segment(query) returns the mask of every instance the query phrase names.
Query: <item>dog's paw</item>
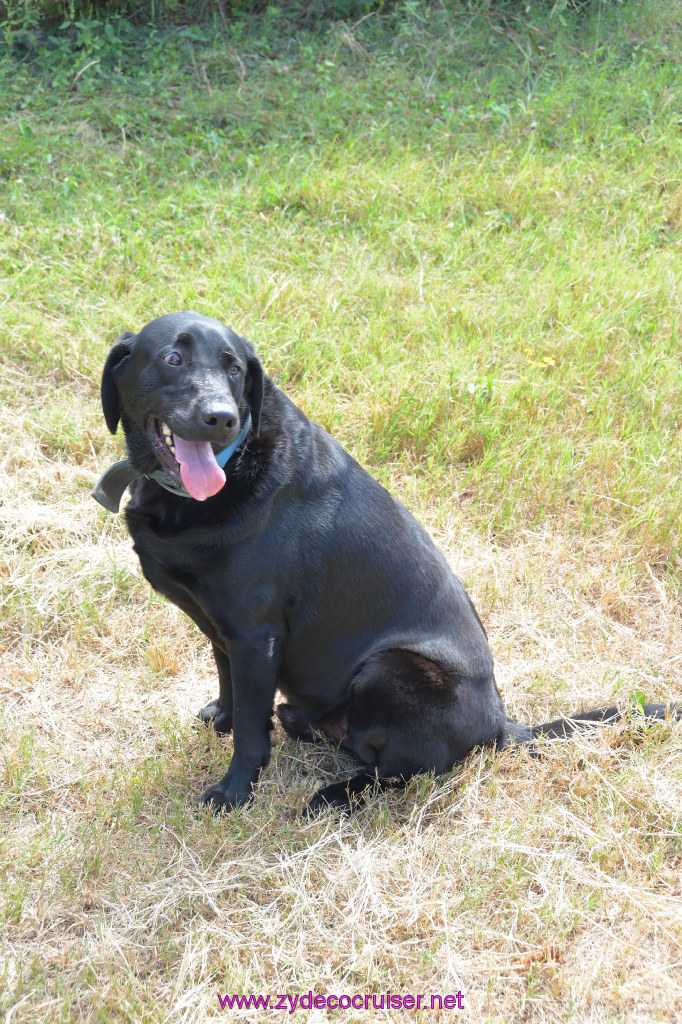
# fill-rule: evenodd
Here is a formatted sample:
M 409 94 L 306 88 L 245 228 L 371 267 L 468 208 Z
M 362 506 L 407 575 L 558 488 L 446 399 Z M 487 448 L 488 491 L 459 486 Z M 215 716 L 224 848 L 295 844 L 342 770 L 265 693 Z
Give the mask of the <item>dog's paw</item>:
M 215 814 L 227 813 L 248 802 L 251 796 L 250 790 L 247 794 L 241 794 L 231 789 L 226 789 L 220 784 L 214 784 L 206 789 L 202 795 L 200 800 L 200 804 L 209 808 L 210 811 Z
M 326 808 L 331 808 L 337 811 L 347 811 L 356 810 L 367 802 L 372 795 L 390 788 L 401 787 L 405 784 L 403 778 L 381 778 L 369 772 L 362 772 L 347 781 L 329 785 L 320 789 L 313 797 L 305 808 L 306 815 L 310 816 L 318 813 Z
M 335 784 L 323 788 L 317 791 L 305 807 L 303 812 L 305 816 L 310 817 L 320 814 L 324 810 L 332 809 L 337 811 L 349 809 L 351 802 L 347 791 L 344 784 Z
M 318 790 L 306 806 L 305 813 L 309 816 L 317 814 L 324 810 L 329 808 L 339 811 L 348 811 L 365 803 L 369 787 L 367 783 L 360 789 L 355 789 L 352 784 L 354 780 L 347 781 L 329 785 Z
M 201 709 L 197 714 L 197 718 L 206 726 L 212 726 L 218 735 L 226 735 L 232 731 L 232 715 L 222 709 L 218 700 L 214 700 Z

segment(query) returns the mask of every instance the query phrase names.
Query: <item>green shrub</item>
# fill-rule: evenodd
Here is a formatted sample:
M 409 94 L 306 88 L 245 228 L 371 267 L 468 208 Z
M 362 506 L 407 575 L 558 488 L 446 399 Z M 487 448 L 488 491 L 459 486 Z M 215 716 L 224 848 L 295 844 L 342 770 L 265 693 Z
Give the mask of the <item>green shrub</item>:
M 210 5 L 204 0 L 0 0 L 0 28 L 7 32 L 71 26 L 89 19 L 124 18 L 134 23 L 195 23 L 217 15 L 224 22 L 230 19 L 269 12 L 296 22 L 309 24 L 327 20 L 354 20 L 390 7 L 404 8 L 407 13 L 416 6 L 414 0 L 283 0 L 274 4 L 264 0 L 218 0 Z M 488 8 L 492 11 L 527 14 L 530 8 L 551 9 L 559 14 L 563 10 L 577 13 L 597 2 L 601 6 L 622 0 L 536 0 L 531 4 L 524 0 L 470 0 L 468 5 L 473 11 Z M 449 7 L 446 0 L 437 5 L 442 9 Z M 462 3 L 452 4 L 461 10 Z
M 265 0 L 218 0 L 208 11 L 206 3 L 199 0 L 146 0 L 138 3 L 134 0 L 0 0 L 0 24 L 6 29 L 35 29 L 43 27 L 68 26 L 84 19 L 109 18 L 125 18 L 136 23 L 180 22 L 185 23 L 205 19 L 208 14 L 215 12 L 224 20 L 237 16 L 263 13 L 269 8 L 276 15 L 282 14 L 295 20 L 313 21 L 319 19 L 350 19 L 364 16 L 374 10 L 381 10 L 385 5 L 385 0 L 309 0 L 302 2 L 283 1 L 276 5 L 270 4 Z

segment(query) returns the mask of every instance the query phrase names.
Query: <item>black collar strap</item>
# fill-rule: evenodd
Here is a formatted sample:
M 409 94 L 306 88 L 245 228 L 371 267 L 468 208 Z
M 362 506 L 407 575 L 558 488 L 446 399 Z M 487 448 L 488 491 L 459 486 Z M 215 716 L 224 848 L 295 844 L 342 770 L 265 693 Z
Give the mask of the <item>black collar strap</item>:
M 144 476 L 155 481 L 168 491 L 182 497 L 192 498 L 183 485 L 178 486 L 166 470 L 157 470 L 145 474 L 134 467 L 130 459 L 125 459 L 115 463 L 101 475 L 92 492 L 92 497 L 107 510 L 114 513 L 119 512 L 121 499 L 128 486 L 135 480 Z M 251 428 L 251 416 L 249 412 L 235 441 L 216 455 L 216 460 L 223 469 L 231 457 L 241 446 Z

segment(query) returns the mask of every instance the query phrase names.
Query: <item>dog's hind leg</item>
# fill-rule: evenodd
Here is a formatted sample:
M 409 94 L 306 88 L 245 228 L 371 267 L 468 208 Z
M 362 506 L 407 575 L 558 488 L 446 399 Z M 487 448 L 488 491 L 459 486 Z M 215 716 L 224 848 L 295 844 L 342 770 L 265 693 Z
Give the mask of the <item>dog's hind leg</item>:
M 348 746 L 365 767 L 365 771 L 348 781 L 325 787 L 314 796 L 309 806 L 312 811 L 328 805 L 338 807 L 351 805 L 366 791 L 401 785 L 415 774 L 446 771 L 478 745 L 496 742 L 503 730 L 506 718 L 493 676 L 452 678 L 434 662 L 414 652 L 393 649 L 374 655 L 362 665 L 352 684 L 348 712 Z
M 293 738 L 306 742 L 319 742 L 323 739 L 328 739 L 335 743 L 343 746 L 347 743 L 348 735 L 348 710 L 346 705 L 320 716 L 312 716 L 301 709 L 287 703 L 283 703 L 276 706 L 275 713 L 286 733 Z

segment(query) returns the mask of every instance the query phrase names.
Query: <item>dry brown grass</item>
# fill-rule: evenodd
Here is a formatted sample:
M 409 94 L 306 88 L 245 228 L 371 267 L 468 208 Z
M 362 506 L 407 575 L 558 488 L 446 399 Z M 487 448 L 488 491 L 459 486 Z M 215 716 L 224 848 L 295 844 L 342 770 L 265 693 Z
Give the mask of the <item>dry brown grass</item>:
M 26 420 L 2 412 L 4 638 L 2 656 L 4 979 L 6 1024 L 64 1020 L 190 1022 L 258 1018 L 254 1010 L 221 1010 L 218 993 L 464 993 L 463 1019 L 487 1021 L 671 1021 L 682 1013 L 681 853 L 682 729 L 669 723 L 643 732 L 617 728 L 547 747 L 542 757 L 477 752 L 447 778 L 415 780 L 405 792 L 389 792 L 352 817 L 307 820 L 298 813 L 315 786 L 352 766 L 334 751 L 299 746 L 276 732 L 274 757 L 251 807 L 219 820 L 197 810 L 197 796 L 230 759 L 230 744 L 193 727 L 193 714 L 217 689 L 206 644 L 176 610 L 148 593 L 120 522 L 97 510 L 87 489 L 113 449 L 72 461 L 46 450 Z M 658 577 L 615 532 L 595 539 L 570 536 L 556 523 L 502 548 L 468 531 L 465 513 L 422 505 L 409 477 L 395 487 L 433 530 L 486 620 L 509 713 L 522 720 L 539 719 L 645 691 L 649 700 L 680 696 L 682 687 L 682 606 Z M 97 411 L 93 390 L 69 390 L 69 418 L 86 437 Z M 348 1011 L 331 1015 L 342 1020 L 452 1019 L 454 1012 Z M 17 392 L 38 406 L 34 383 L 15 369 Z M 299 1019 L 327 1021 L 326 1010 L 299 1011 Z

